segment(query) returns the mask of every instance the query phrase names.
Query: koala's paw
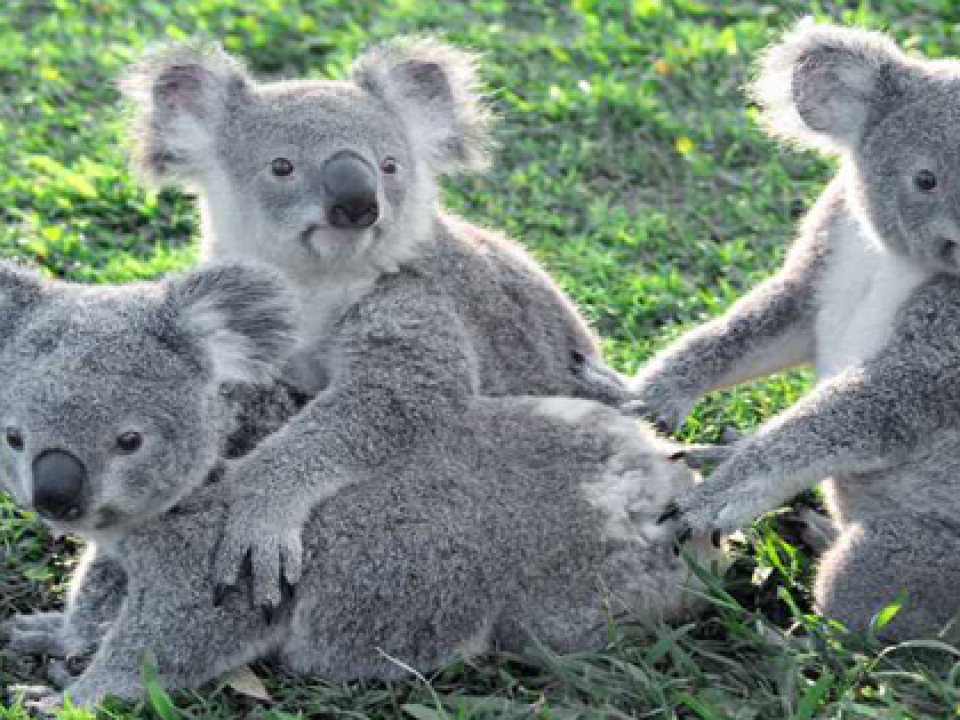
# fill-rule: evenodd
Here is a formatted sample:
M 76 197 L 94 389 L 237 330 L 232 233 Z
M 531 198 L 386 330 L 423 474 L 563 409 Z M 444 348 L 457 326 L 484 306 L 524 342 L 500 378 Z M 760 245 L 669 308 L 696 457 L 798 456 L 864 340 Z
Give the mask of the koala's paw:
M 575 382 L 574 396 L 581 398 L 594 400 L 610 406 L 618 406 L 632 399 L 628 381 L 617 372 L 603 364 L 599 358 L 589 358 L 579 351 L 572 351 L 570 361 L 570 370 Z
M 639 382 L 631 393 L 631 398 L 621 404 L 620 409 L 625 412 L 648 421 L 664 434 L 672 434 L 679 429 L 694 405 L 694 400 L 678 392 L 656 383 Z
M 269 519 L 264 516 L 264 500 L 256 498 L 241 498 L 235 503 L 217 551 L 214 570 L 215 591 L 214 602 L 219 606 L 227 589 L 238 584 L 241 567 L 248 567 L 252 602 L 263 610 L 266 621 L 271 624 L 282 603 L 288 599 L 301 576 L 303 551 L 301 539 L 301 523 Z
M 51 687 L 40 685 L 12 685 L 8 692 L 8 700 L 12 703 L 19 704 L 33 716 L 40 717 L 53 717 L 64 705 L 64 694 Z
M 721 537 L 742 527 L 770 508 L 763 506 L 763 497 L 758 497 L 747 488 L 740 489 L 735 486 L 731 487 L 722 481 L 716 482 L 711 478 L 681 493 L 668 504 L 658 519 L 659 524 L 671 526 L 677 542 L 682 543 L 694 536 L 699 537 L 710 536 L 717 545 Z
M 25 654 L 46 655 L 56 657 L 64 657 L 68 654 L 64 636 L 64 614 L 55 612 L 15 615 L 3 624 L 2 633 L 7 639 L 7 646 L 13 651 Z

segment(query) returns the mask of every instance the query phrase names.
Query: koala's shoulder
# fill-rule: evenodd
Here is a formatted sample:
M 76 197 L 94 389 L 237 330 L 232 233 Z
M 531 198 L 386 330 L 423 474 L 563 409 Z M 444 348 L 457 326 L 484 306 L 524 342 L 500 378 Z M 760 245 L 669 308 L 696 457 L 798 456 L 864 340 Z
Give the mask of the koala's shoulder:
M 922 347 L 948 352 L 960 362 L 960 278 L 941 273 L 916 289 L 901 310 L 897 319 L 897 336 L 902 344 L 915 351 Z

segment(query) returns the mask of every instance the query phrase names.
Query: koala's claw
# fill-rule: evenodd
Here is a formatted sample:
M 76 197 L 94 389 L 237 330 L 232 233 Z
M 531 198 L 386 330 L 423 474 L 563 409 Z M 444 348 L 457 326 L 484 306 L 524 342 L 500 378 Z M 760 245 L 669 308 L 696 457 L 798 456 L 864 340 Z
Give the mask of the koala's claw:
M 680 516 L 681 512 L 680 506 L 675 501 L 671 501 L 666 506 L 664 510 L 657 519 L 657 524 L 663 524 L 670 521 L 678 520 Z
M 720 530 L 714 530 L 711 535 L 711 542 L 714 548 L 721 548 L 725 534 Z
M 64 697 L 62 693 L 48 686 L 38 685 L 15 685 L 10 688 L 9 695 L 12 701 L 22 703 L 22 707 L 28 711 L 31 716 L 52 716 L 63 707 Z
M 293 586 L 299 581 L 302 569 L 302 548 L 298 523 L 271 522 L 261 517 L 255 521 L 250 520 L 257 512 L 244 512 L 240 510 L 228 526 L 218 549 L 214 575 L 215 586 L 214 601 L 222 599 L 221 586 L 229 588 L 237 585 L 241 567 L 248 564 L 252 606 L 262 608 L 268 606 L 279 607 L 288 591 L 283 585 Z
M 230 586 L 221 583 L 217 583 L 214 588 L 212 598 L 213 606 L 217 608 L 221 607 L 230 588 Z
M 43 655 L 62 657 L 66 654 L 63 635 L 63 613 L 37 613 L 16 615 L 3 624 L 2 632 L 10 649 L 25 654 Z
M 673 417 L 667 418 L 655 412 L 642 400 L 635 400 L 623 404 L 619 407 L 620 411 L 650 423 L 661 435 L 671 435 L 680 427 L 680 419 Z

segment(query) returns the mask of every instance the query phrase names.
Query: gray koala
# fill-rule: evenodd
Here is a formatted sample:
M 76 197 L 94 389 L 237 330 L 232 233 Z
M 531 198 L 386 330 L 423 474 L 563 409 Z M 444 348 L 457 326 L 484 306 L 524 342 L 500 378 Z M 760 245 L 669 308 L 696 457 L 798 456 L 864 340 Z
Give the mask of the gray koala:
M 737 302 L 726 314 L 686 334 L 647 364 L 636 379 L 633 409 L 675 429 L 702 395 L 803 363 L 814 363 L 819 379 L 815 388 L 796 405 L 759 427 L 703 484 L 682 494 L 664 518 L 681 534 L 732 530 L 825 479 L 827 498 L 840 535 L 822 562 L 815 590 L 819 609 L 855 630 L 865 630 L 873 614 L 905 593 L 907 602 L 882 634 L 894 640 L 938 632 L 960 609 L 960 514 L 960 278 L 960 61 L 923 60 L 904 55 L 891 40 L 875 32 L 815 24 L 806 19 L 766 53 L 754 88 L 770 131 L 777 136 L 840 156 L 840 170 L 806 219 L 781 271 Z
M 375 478 L 345 486 L 307 514 L 301 582 L 283 598 L 271 623 L 250 600 L 246 582 L 225 590 L 216 603 L 212 566 L 235 505 L 247 496 L 241 478 L 222 457 L 223 435 L 239 433 L 250 444 L 282 423 L 305 402 L 273 389 L 257 398 L 272 427 L 258 428 L 263 412 L 237 410 L 241 404 L 217 389 L 225 381 L 264 381 L 279 373 L 294 343 L 295 317 L 278 277 L 243 264 L 212 264 L 179 279 L 119 287 L 85 286 L 41 280 L 12 265 L 0 263 L 0 339 L 3 481 L 17 504 L 36 511 L 59 532 L 80 535 L 123 571 L 126 592 L 104 597 L 92 566 L 78 572 L 66 615 L 16 617 L 8 624 L 12 644 L 62 652 L 80 645 L 99 644 L 88 668 L 66 688 L 72 702 L 88 706 L 108 694 L 131 699 L 141 694 L 141 663 L 151 661 L 168 689 L 192 688 L 256 658 L 273 655 L 291 672 L 333 679 L 400 677 L 494 649 L 520 650 L 530 636 L 559 652 L 603 646 L 611 622 L 628 617 L 654 623 L 679 618 L 695 604 L 684 588 L 698 583 L 657 518 L 671 497 L 694 482 L 694 473 L 676 459 L 678 448 L 612 408 L 578 398 L 476 398 L 426 436 L 410 439 L 403 451 L 384 456 Z M 708 542 L 688 543 L 689 556 L 705 565 L 718 555 Z M 56 691 L 35 688 L 26 690 L 42 710 L 61 702 Z
M 479 399 L 514 395 L 581 396 L 613 401 L 601 384 L 582 383 L 569 366 L 573 356 L 599 364 L 596 340 L 574 307 L 529 256 L 513 241 L 442 212 L 437 199 L 437 179 L 452 172 L 480 167 L 485 161 L 489 115 L 476 91 L 472 57 L 431 40 L 395 40 L 360 56 L 348 81 L 256 82 L 237 60 L 216 47 L 189 44 L 159 47 L 130 69 L 121 85 L 134 106 L 134 167 L 155 183 L 180 183 L 198 192 L 202 219 L 202 259 L 250 258 L 278 268 L 297 289 L 299 346 L 284 375 L 302 389 L 319 396 L 285 428 L 258 447 L 238 471 L 241 492 L 233 504 L 215 575 L 226 586 L 234 582 L 244 557 L 252 556 L 257 602 L 268 607 L 278 604 L 283 582 L 297 583 L 301 573 L 301 531 L 312 507 L 458 423 Z

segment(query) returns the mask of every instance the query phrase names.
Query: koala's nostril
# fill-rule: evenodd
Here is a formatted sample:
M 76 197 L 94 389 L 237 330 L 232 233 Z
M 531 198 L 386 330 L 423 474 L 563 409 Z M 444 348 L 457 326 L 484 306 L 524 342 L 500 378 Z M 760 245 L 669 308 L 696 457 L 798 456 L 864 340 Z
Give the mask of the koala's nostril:
M 327 201 L 327 213 L 330 224 L 334 227 L 342 229 L 361 229 L 369 227 L 375 223 L 379 216 L 377 174 L 374 168 L 359 155 L 351 151 L 342 151 L 329 159 L 324 166 L 322 172 L 322 180 Z
M 351 202 L 338 203 L 331 208 L 329 215 L 329 221 L 335 227 L 343 229 L 349 228 L 364 229 L 374 224 L 378 218 L 379 210 L 377 200 L 358 199 Z
M 43 453 L 34 460 L 33 467 L 33 504 L 39 514 L 47 519 L 62 520 L 76 520 L 82 517 L 87 474 L 84 465 L 73 455 L 65 451 L 51 450 Z

